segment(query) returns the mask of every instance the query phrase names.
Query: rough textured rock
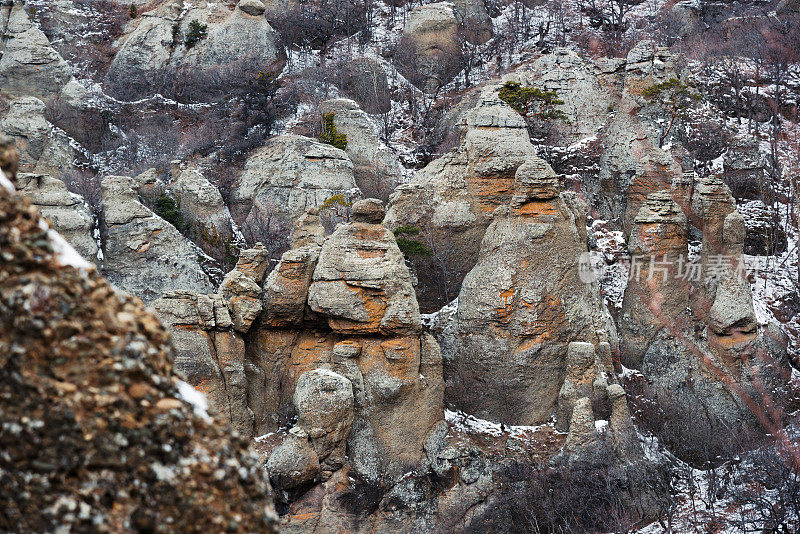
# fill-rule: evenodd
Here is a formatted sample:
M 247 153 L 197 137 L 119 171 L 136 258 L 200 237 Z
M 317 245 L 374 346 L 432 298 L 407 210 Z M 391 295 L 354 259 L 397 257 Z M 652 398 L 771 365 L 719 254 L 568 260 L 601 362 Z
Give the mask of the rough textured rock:
M 167 292 L 153 303 L 153 307 L 162 323 L 169 329 L 176 355 L 175 369 L 182 374 L 187 382 L 206 396 L 210 407 L 219 418 L 245 437 L 251 437 L 253 416 L 247 405 L 247 392 L 244 365 L 245 348 L 242 338 L 233 330 L 229 312 L 222 298 L 217 295 L 200 295 L 186 291 Z
M 175 367 L 191 385 L 206 395 L 211 409 L 243 436 L 251 437 L 253 433 L 253 413 L 248 404 L 248 390 L 245 372 L 245 343 L 243 338 L 261 311 L 261 288 L 268 264 L 268 254 L 264 247 L 242 251 L 236 267 L 226 275 L 218 293 L 207 295 L 186 291 L 169 292 L 152 303 L 160 320 L 170 329 L 176 354 Z
M 290 432 L 288 437 L 273 451 L 267 462 L 266 467 L 272 482 L 276 488 L 284 492 L 302 489 L 315 481 L 320 469 L 319 458 L 305 431 L 298 427 L 294 427 Z
M 92 262 L 97 262 L 98 245 L 94 237 L 95 225 L 90 211 L 80 196 L 69 192 L 66 186 L 63 182 L 48 175 L 22 174 L 18 176 L 18 185 L 20 192 L 28 197 L 34 205 L 38 207 L 42 216 L 49 220 L 53 228 L 57 231 L 86 259 Z
M 688 283 L 681 279 L 677 270 L 679 260 L 684 262 L 684 269 L 688 269 L 688 229 L 686 216 L 668 191 L 651 193 L 635 218 L 629 246 L 632 257 L 631 269 L 633 273 L 626 289 L 619 321 L 619 325 L 622 347 L 622 364 L 634 368 L 639 368 L 642 357 L 653 337 L 670 321 L 680 322 L 685 319 L 686 308 L 689 302 L 689 292 Z
M 306 210 L 319 207 L 330 197 L 340 194 L 355 197 L 360 196 L 353 173 L 353 164 L 345 152 L 334 147 L 302 136 L 287 134 L 272 138 L 265 146 L 253 152 L 248 159 L 243 173 L 237 182 L 231 194 L 230 208 L 235 220 L 241 223 L 253 215 L 254 202 L 271 207 L 273 216 L 293 220 L 302 215 Z
M 4 34 L 0 42 L 0 85 L 4 92 L 14 95 L 44 98 L 57 94 L 66 83 L 72 78 L 71 69 L 61 56 L 53 49 L 44 33 L 30 20 L 25 8 L 25 1 L 16 0 L 4 3 L 0 8 L 0 28 Z
M 559 392 L 556 419 L 556 427 L 562 431 L 568 431 L 573 410 L 579 399 L 586 398 L 590 400 L 592 409 L 599 419 L 607 419 L 610 413 L 610 409 L 607 389 L 609 381 L 613 380 L 613 369 L 607 369 L 600 360 L 595 348 L 591 343 L 579 342 L 571 342 L 568 347 L 566 362 L 566 371 L 563 384 Z
M 93 270 L 70 266 L 70 252 L 44 233 L 37 210 L 26 200 L 0 187 L 0 281 L 0 294 L 5 305 L 0 308 L 0 387 L 4 401 L 2 413 L 3 484 L 0 494 L 4 507 L 0 530 L 38 532 L 63 530 L 140 531 L 194 530 L 250 532 L 255 531 L 275 532 L 275 521 L 269 484 L 256 459 L 243 440 L 234 439 L 214 423 L 201 417 L 202 406 L 180 400 L 181 391 L 197 395 L 175 379 L 168 334 L 138 300 L 120 295 Z
M 8 111 L 0 120 L 0 131 L 14 138 L 19 156 L 19 164 L 22 172 L 34 172 L 40 174 L 49 174 L 57 177 L 72 168 L 75 155 L 68 139 L 60 132 L 54 129 L 53 125 L 45 119 L 46 107 L 42 101 L 34 97 L 21 97 L 10 102 Z
M 305 373 L 298 379 L 294 394 L 293 403 L 298 416 L 297 426 L 304 430 L 308 436 L 319 459 L 323 464 L 323 471 L 334 472 L 344 464 L 346 442 L 352 428 L 354 403 L 353 388 L 351 381 L 337 373 L 324 369 L 316 369 Z
M 639 277 L 632 276 L 625 293 L 620 321 L 621 360 L 624 365 L 641 370 L 644 379 L 643 394 L 668 417 L 667 427 L 657 430 L 676 454 L 692 461 L 704 461 L 722 453 L 723 443 L 733 439 L 743 445 L 749 437 L 761 432 L 758 413 L 764 392 L 772 392 L 773 402 L 787 402 L 790 396 L 783 394 L 788 379 L 785 339 L 771 328 L 759 328 L 756 322 L 749 283 L 743 278 L 740 264 L 745 236 L 745 226 L 727 186 L 717 177 L 700 178 L 692 174 L 670 191 L 651 193 L 637 215 L 630 243 L 632 253 L 643 253 L 649 263 L 652 253 L 656 275 L 651 275 L 645 264 Z M 687 255 L 688 219 L 702 234 L 702 249 L 697 259 Z
M 545 90 L 555 91 L 564 103 L 558 108 L 568 116 L 569 124 L 557 122 L 556 127 L 563 132 L 568 142 L 575 142 L 585 138 L 597 135 L 609 120 L 609 107 L 615 103 L 612 95 L 601 82 L 601 72 L 598 66 L 578 56 L 574 51 L 562 48 L 558 48 L 550 54 L 545 55 L 533 62 L 522 66 L 506 77 L 527 86 L 539 87 Z
M 185 101 L 220 97 L 229 92 L 245 88 L 262 69 L 280 73 L 285 62 L 285 56 L 277 34 L 268 23 L 257 1 L 240 2 L 232 12 L 220 4 L 203 1 L 185 6 L 183 0 L 171 0 L 142 15 L 135 27 L 126 37 L 111 65 L 105 82 L 111 94 L 117 98 L 131 100 L 159 93 Z M 193 46 L 187 48 L 186 39 L 192 20 L 207 25 L 207 36 L 201 39 Z
M 138 184 L 130 177 L 110 176 L 102 180 L 103 200 L 103 223 L 105 227 L 103 273 L 112 284 L 139 297 L 147 303 L 172 290 L 187 290 L 210 294 L 213 289 L 208 277 L 199 266 L 196 251 L 189 241 L 170 224 L 156 215 L 141 203 L 137 196 Z
M 182 169 L 176 165 L 173 171 L 172 181 L 169 185 L 169 189 L 175 196 L 182 215 L 182 233 L 188 237 L 210 256 L 225 264 L 234 263 L 237 244 L 234 233 L 231 215 L 218 189 L 205 178 L 199 170 L 190 168 Z
M 530 142 L 524 119 L 496 96 L 499 86 L 490 84 L 481 89 L 481 97 L 464 118 L 464 132 L 460 146 L 433 161 L 415 175 L 411 181 L 398 187 L 391 197 L 385 222 L 388 227 L 412 226 L 421 229 L 421 242 L 430 243 L 435 250 L 433 258 L 417 257 L 411 259 L 420 282 L 417 289 L 422 310 L 431 311 L 441 308 L 456 296 L 463 277 L 475 265 L 480 247 L 480 242 L 496 208 L 509 202 L 514 192 L 514 175 L 525 161 L 537 161 L 535 150 Z M 443 282 L 435 261 L 445 261 L 447 268 L 447 277 Z
M 494 219 L 484 236 L 478 263 L 465 278 L 460 292 L 453 326 L 442 337 L 448 400 L 460 409 L 486 419 L 524 425 L 537 424 L 549 419 L 556 405 L 566 372 L 570 341 L 595 343 L 615 341 L 613 327 L 601 301 L 596 284 L 581 281 L 578 267 L 579 258 L 586 250 L 584 214 L 586 207 L 569 194 L 558 196 L 552 185 L 552 170 L 543 162 L 526 164 L 518 168 L 513 203 L 495 209 Z
M 402 178 L 402 169 L 396 155 L 378 137 L 375 124 L 353 101 L 341 99 L 323 102 L 320 106 L 320 113 L 334 113 L 334 123 L 338 131 L 347 136 L 347 146 L 345 151 L 352 162 L 355 182 L 365 197 L 378 198 L 385 202 Z
M 393 234 L 380 225 L 383 208 L 375 215 L 375 203 L 369 200 L 362 200 L 353 205 L 353 223 L 340 226 L 326 241 L 322 248 L 309 291 L 308 304 L 312 310 L 327 317 L 329 327 L 335 332 L 355 334 L 398 334 L 419 332 L 421 328 L 419 313 L 409 273 L 401 253 L 394 240 Z
M 441 2 L 416 7 L 409 13 L 395 59 L 394 60 L 400 72 L 414 84 L 426 92 L 433 93 L 452 79 L 459 72 L 459 23 L 453 4 Z
M 407 267 L 392 234 L 379 223 L 384 208 L 375 200 L 364 200 L 353 205 L 353 221 L 339 226 L 322 244 L 318 217 L 311 214 L 297 223 L 294 248 L 286 253 L 265 284 L 264 312 L 247 336 L 247 365 L 251 404 L 255 417 L 256 434 L 275 431 L 292 411 L 299 413 L 298 425 L 315 440 L 315 424 L 304 424 L 305 397 L 315 402 L 315 395 L 302 393 L 301 381 L 338 375 L 335 384 L 347 382 L 352 392 L 352 426 L 333 433 L 347 438 L 348 468 L 375 484 L 390 484 L 422 460 L 424 439 L 431 428 L 442 419 L 442 394 L 441 355 L 434 338 L 420 333 L 421 325 Z M 323 464 L 331 446 L 314 444 Z M 333 418 L 345 422 L 351 418 L 345 414 Z M 337 453 L 327 463 L 337 466 Z M 332 420 L 321 426 L 333 426 Z M 323 472 L 336 469 L 323 467 Z

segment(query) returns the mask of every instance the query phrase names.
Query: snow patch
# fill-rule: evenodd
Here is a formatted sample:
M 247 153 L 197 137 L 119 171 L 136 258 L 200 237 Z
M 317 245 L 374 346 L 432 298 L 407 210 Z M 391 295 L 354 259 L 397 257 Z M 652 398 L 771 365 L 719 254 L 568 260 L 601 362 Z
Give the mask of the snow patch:
M 208 413 L 208 403 L 205 395 L 189 384 L 181 380 L 178 380 L 178 398 L 192 405 L 195 415 L 196 415 L 208 421 L 212 421 Z

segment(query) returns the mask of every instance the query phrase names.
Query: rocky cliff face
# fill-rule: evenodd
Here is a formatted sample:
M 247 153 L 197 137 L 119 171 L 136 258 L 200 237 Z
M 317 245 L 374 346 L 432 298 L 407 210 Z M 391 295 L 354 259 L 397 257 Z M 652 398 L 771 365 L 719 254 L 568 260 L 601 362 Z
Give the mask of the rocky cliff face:
M 389 3 L 215 2 L 103 2 L 33 2 L 0 5 L 0 132 L 0 162 L 27 201 L 0 189 L 0 365 L 5 398 L 2 470 L 6 475 L 0 530 L 82 530 L 98 523 L 110 531 L 208 530 L 265 531 L 275 527 L 269 478 L 286 532 L 622 531 L 673 512 L 674 476 L 690 470 L 676 458 L 705 467 L 769 436 L 784 436 L 785 411 L 794 410 L 787 342 L 751 292 L 744 252 L 790 251 L 797 234 L 786 219 L 781 240 L 755 235 L 772 225 L 788 187 L 763 198 L 768 162 L 757 137 L 743 125 L 730 139 L 692 139 L 689 116 L 666 136 L 670 110 L 648 98 L 648 87 L 670 80 L 701 90 L 685 58 L 645 40 L 613 59 L 577 44 L 552 4 L 546 23 L 536 0 L 499 5 L 465 0 L 412 7 Z M 565 120 L 524 117 L 498 94 L 506 81 L 555 92 Z M 323 112 L 348 142 L 340 149 L 315 138 Z M 751 96 L 751 122 L 766 118 L 761 84 Z M 180 401 L 185 395 L 206 399 L 213 423 Z M 78 251 L 44 228 L 32 204 Z M 708 100 L 695 113 L 730 118 Z M 790 94 L 778 117 L 769 128 L 795 114 Z M 82 39 L 91 44 L 83 56 L 75 51 Z M 556 32 L 569 44 L 554 49 Z
M 251 82 L 259 71 L 279 72 L 285 60 L 283 49 L 278 46 L 277 35 L 264 17 L 265 7 L 259 0 L 241 1 L 231 13 L 226 6 L 208 2 L 190 3 L 183 0 L 170 0 L 143 15 L 136 23 L 135 28 L 126 36 L 108 71 L 106 82 L 111 94 L 120 99 L 133 100 L 159 93 L 185 101 L 222 96 L 233 87 L 242 87 Z
M 584 216 L 586 209 L 574 196 L 559 193 L 558 180 L 545 161 L 530 158 L 517 169 L 511 202 L 496 209 L 484 236 L 478 263 L 466 276 L 459 295 L 457 312 L 442 341 L 446 353 L 445 368 L 449 398 L 458 408 L 486 419 L 525 425 L 539 424 L 551 418 L 566 371 L 567 347 L 572 340 L 594 343 L 616 341 L 611 320 L 601 302 L 597 286 L 581 281 L 578 264 L 582 254 L 587 255 Z M 487 395 L 488 390 L 498 394 Z
M 5 511 L 0 522 L 4 530 L 50 531 L 91 529 L 123 532 L 203 529 L 242 532 L 276 530 L 269 483 L 244 442 L 231 437 L 208 419 L 190 387 L 176 379 L 173 373 L 169 335 L 138 300 L 118 295 L 98 273 L 45 224 L 32 204 L 6 187 L 11 185 L 0 173 L 0 248 L 3 258 L 0 275 L 0 335 L 3 408 L 2 467 L 4 482 L 0 497 Z M 195 402 L 194 409 L 182 396 Z

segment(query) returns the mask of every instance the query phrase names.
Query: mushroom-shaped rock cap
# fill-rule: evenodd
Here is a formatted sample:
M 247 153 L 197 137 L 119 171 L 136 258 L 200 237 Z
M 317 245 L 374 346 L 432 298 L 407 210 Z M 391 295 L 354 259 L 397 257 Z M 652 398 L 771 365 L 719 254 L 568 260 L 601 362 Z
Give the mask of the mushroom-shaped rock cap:
M 545 161 L 538 158 L 532 158 L 525 161 L 517 170 L 515 176 L 515 192 L 512 202 L 512 206 L 519 206 L 531 200 L 545 200 L 558 197 L 558 193 L 559 183 L 556 175 L 552 169 Z
M 382 222 L 385 216 L 385 208 L 382 201 L 370 198 L 358 201 L 352 205 L 352 221 L 379 224 Z
M 241 0 L 237 7 L 243 12 L 248 15 L 255 16 L 260 16 L 264 14 L 266 10 L 265 6 L 261 0 Z

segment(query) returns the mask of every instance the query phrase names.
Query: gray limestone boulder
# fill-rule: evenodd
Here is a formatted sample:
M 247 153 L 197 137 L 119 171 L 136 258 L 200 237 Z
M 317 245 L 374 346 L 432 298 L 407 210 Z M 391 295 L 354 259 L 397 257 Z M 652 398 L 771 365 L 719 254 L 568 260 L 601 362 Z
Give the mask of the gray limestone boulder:
M 135 28 L 126 36 L 109 69 L 106 79 L 107 90 L 116 98 L 130 100 L 147 97 L 158 93 L 184 101 L 194 101 L 218 98 L 228 93 L 244 89 L 262 71 L 280 72 L 285 62 L 285 56 L 277 35 L 263 15 L 263 5 L 256 0 L 241 2 L 232 12 L 225 6 L 203 0 L 194 4 L 186 4 L 181 0 L 169 0 L 154 10 L 145 13 L 135 21 Z M 205 35 L 193 44 L 186 44 L 194 21 L 205 26 Z
M 409 13 L 397 51 L 393 60 L 399 71 L 410 81 L 427 93 L 433 93 L 452 79 L 460 71 L 459 58 L 460 51 L 459 34 L 459 22 L 453 4 L 445 2 L 439 2 L 416 7 Z
M 345 453 L 346 440 L 350 433 L 354 418 L 354 400 L 352 384 L 348 379 L 337 373 L 324 369 L 317 369 L 302 374 L 298 380 L 294 394 L 293 401 L 298 417 L 297 425 L 307 433 L 320 460 L 331 468 L 342 464 Z
M 198 250 L 172 225 L 159 217 L 138 200 L 138 185 L 130 177 L 110 176 L 102 180 L 103 209 L 102 222 L 105 228 L 103 274 L 115 286 L 136 296 L 149 303 L 170 290 L 188 290 L 203 294 L 213 292 L 213 284 L 198 262 Z
M 419 332 L 421 328 L 419 311 L 409 273 L 393 234 L 379 223 L 383 209 L 379 201 L 370 199 L 357 202 L 353 207 L 353 222 L 340 226 L 326 241 L 322 248 L 309 291 L 308 302 L 312 310 L 327 317 L 329 326 L 335 331 L 345 333 L 375 334 L 379 333 L 394 334 Z
M 4 2 L 0 9 L 0 25 L 4 34 L 0 40 L 0 85 L 4 92 L 20 96 L 33 96 L 44 99 L 59 93 L 61 89 L 72 77 L 70 66 L 64 60 L 53 48 L 44 34 L 30 19 L 25 8 L 25 1 Z
M 9 104 L 9 109 L 0 119 L 0 131 L 14 138 L 19 156 L 19 163 L 21 171 L 42 174 L 49 174 L 53 176 L 59 176 L 73 168 L 75 153 L 68 138 L 61 132 L 56 130 L 46 118 L 46 105 L 36 97 L 27 96 L 12 100 Z
M 301 428 L 292 428 L 288 437 L 271 454 L 266 464 L 272 484 L 280 491 L 289 491 L 302 489 L 315 481 L 318 475 L 320 468 L 319 458 L 306 433 Z
M 26 174 L 20 173 L 17 178 L 19 191 L 28 197 L 38 208 L 43 217 L 49 220 L 53 228 L 58 232 L 86 259 L 92 262 L 97 262 L 98 245 L 95 239 L 95 224 L 91 212 L 85 203 L 83 198 L 76 194 L 69 192 L 64 182 L 48 175 Z
M 231 191 L 230 208 L 234 219 L 240 223 L 245 222 L 259 201 L 272 210 L 271 216 L 289 221 L 295 220 L 307 210 L 320 207 L 328 199 L 336 195 L 345 195 L 349 197 L 360 197 L 353 172 L 353 164 L 345 152 L 330 145 L 297 135 L 285 134 L 270 139 L 265 146 L 253 152 L 248 159 L 243 172 Z
M 176 167 L 173 172 L 172 180 L 169 185 L 169 190 L 175 197 L 182 216 L 182 225 L 181 232 L 201 248 L 204 252 L 224 265 L 230 265 L 235 262 L 238 245 L 233 226 L 232 217 L 217 187 L 210 183 L 199 170 L 190 168 L 182 169 Z

